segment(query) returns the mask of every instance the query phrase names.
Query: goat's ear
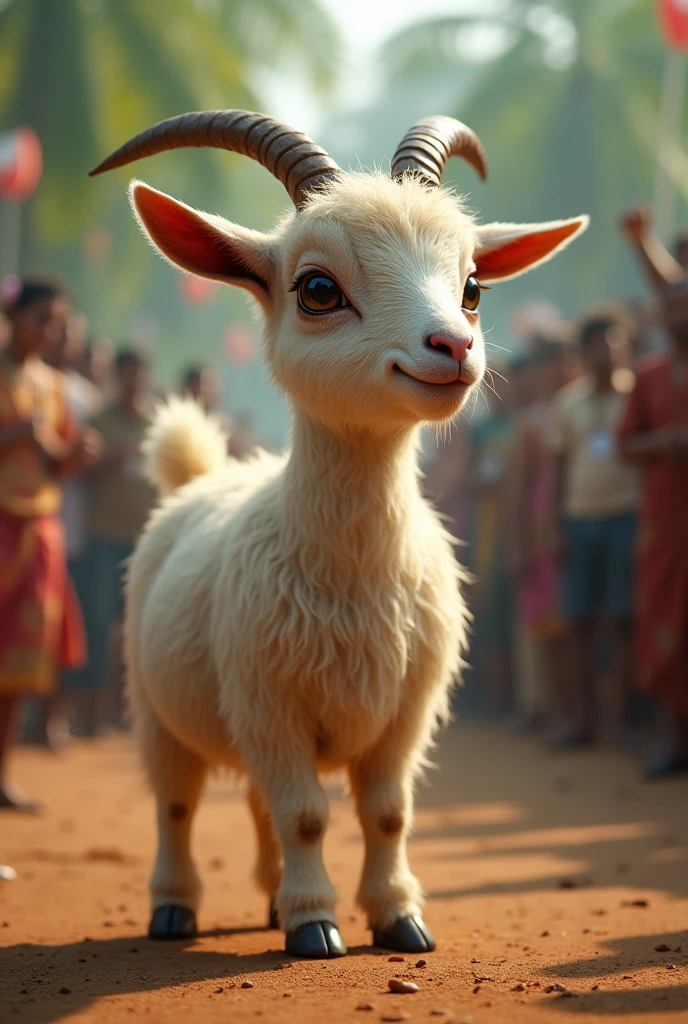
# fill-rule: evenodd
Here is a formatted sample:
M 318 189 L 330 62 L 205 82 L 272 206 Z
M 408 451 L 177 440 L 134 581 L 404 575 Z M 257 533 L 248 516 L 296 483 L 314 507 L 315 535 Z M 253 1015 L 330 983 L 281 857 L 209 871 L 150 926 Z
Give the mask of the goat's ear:
M 477 265 L 476 276 L 481 283 L 503 280 L 515 277 L 548 260 L 564 248 L 578 235 L 587 229 L 589 218 L 585 215 L 573 219 L 532 224 L 516 224 L 496 223 L 479 226 L 477 231 L 478 239 L 474 256 Z
M 245 288 L 264 305 L 268 304 L 274 272 L 273 250 L 265 235 L 233 224 L 213 215 L 200 212 L 138 181 L 133 181 L 130 187 L 130 200 L 138 221 L 152 243 L 173 265 L 193 274 Z

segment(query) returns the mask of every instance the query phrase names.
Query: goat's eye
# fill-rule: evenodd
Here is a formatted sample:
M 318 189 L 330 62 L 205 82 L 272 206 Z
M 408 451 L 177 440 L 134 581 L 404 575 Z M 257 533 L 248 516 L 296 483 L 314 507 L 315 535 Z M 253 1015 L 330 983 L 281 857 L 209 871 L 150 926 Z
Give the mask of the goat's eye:
M 297 293 L 299 305 L 306 312 L 314 314 L 324 313 L 345 307 L 349 304 L 337 283 L 333 279 L 323 274 L 315 273 L 307 276 L 299 282 Z
M 480 286 L 476 278 L 471 276 L 467 279 L 464 290 L 462 302 L 462 307 L 470 311 L 476 310 L 480 302 L 481 292 Z

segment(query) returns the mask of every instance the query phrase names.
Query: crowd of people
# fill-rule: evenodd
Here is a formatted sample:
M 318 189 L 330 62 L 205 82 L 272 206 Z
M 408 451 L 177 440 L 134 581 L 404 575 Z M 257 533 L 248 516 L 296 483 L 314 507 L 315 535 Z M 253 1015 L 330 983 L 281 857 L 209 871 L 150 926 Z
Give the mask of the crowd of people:
M 469 673 L 458 703 L 461 711 L 506 718 L 530 729 L 540 728 L 553 748 L 583 748 L 603 736 L 629 747 L 650 730 L 659 746 L 644 768 L 650 780 L 688 769 L 688 233 L 678 239 L 672 256 L 653 235 L 648 213 L 638 208 L 622 219 L 622 230 L 638 257 L 655 295 L 648 307 L 613 304 L 589 310 L 575 322 L 532 330 L 524 351 L 500 373 L 490 373 L 489 414 L 472 423 L 464 418 L 455 441 L 443 448 L 428 473 L 428 490 L 469 548 L 458 553 L 474 572 L 469 599 L 474 617 Z M 145 354 L 130 345 L 117 350 L 89 337 L 85 318 L 73 309 L 69 291 L 57 281 L 11 279 L 3 282 L 0 311 L 0 809 L 35 810 L 37 805 L 8 778 L 8 754 L 21 737 L 56 749 L 73 734 L 88 737 L 123 723 L 121 655 L 124 571 L 156 497 L 143 472 L 141 445 L 156 391 Z M 208 367 L 190 366 L 178 389 L 226 421 L 230 453 L 241 459 L 251 447 L 251 435 L 223 416 L 218 378 Z
M 20 738 L 57 749 L 73 734 L 88 737 L 124 723 L 121 662 L 124 575 L 126 562 L 157 496 L 143 473 L 141 444 L 154 400 L 161 392 L 153 387 L 147 358 L 137 347 L 125 346 L 115 352 L 111 344 L 89 338 L 85 317 L 73 309 L 69 290 L 55 280 L 9 278 L 3 281 L 0 312 L 0 808 L 33 811 L 39 806 L 8 779 L 8 755 Z M 235 429 L 220 410 L 220 382 L 210 367 L 189 366 L 178 389 L 226 421 L 230 453 L 241 458 L 251 444 L 246 429 Z
M 492 380 L 488 415 L 464 429 L 430 469 L 429 488 L 454 523 L 457 536 L 470 538 L 467 560 L 476 578 L 471 590 L 474 617 L 471 666 L 458 708 L 502 718 L 529 729 L 541 729 L 552 748 L 581 749 L 602 738 L 643 752 L 645 778 L 656 779 L 688 770 L 688 339 L 688 234 L 678 237 L 672 256 L 653 234 L 649 213 L 640 207 L 622 218 L 621 230 L 636 253 L 654 295 L 647 304 L 612 303 L 588 310 L 573 324 L 558 323 L 530 331 L 523 354 Z

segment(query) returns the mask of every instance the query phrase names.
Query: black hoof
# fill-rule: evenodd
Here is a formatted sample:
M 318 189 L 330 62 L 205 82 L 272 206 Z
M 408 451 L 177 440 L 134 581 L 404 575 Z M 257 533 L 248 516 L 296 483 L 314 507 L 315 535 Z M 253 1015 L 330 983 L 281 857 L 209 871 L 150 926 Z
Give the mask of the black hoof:
M 153 913 L 149 927 L 148 937 L 155 940 L 175 940 L 192 938 L 197 935 L 196 915 L 193 911 L 185 907 L 174 905 L 167 905 L 157 908 Z
M 285 951 L 295 957 L 317 959 L 326 959 L 346 956 L 347 950 L 338 928 L 329 922 L 314 922 L 305 924 L 295 930 L 286 933 Z
M 269 907 L 268 930 L 279 930 L 280 928 L 279 917 L 277 908 L 274 902 L 271 901 Z
M 394 924 L 384 931 L 373 930 L 373 945 L 395 951 L 415 954 L 435 951 L 436 941 L 419 915 L 398 918 Z

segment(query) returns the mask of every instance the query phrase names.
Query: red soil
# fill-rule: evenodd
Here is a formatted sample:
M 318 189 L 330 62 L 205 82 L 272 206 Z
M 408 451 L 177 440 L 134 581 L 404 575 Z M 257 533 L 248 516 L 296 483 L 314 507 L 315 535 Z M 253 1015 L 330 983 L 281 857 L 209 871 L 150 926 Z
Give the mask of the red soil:
M 446 733 L 428 787 L 421 789 L 411 860 L 429 894 L 426 917 L 439 942 L 423 968 L 410 957 L 399 963 L 368 946 L 369 937 L 353 901 L 362 845 L 349 802 L 334 783 L 325 859 L 341 896 L 340 925 L 351 952 L 346 960 L 295 963 L 281 951 L 282 935 L 262 930 L 267 908 L 249 881 L 254 840 L 240 789 L 225 778 L 212 781 L 197 820 L 194 849 L 207 888 L 199 921 L 203 936 L 191 944 L 153 944 L 144 937 L 148 914 L 146 884 L 154 847 L 153 808 L 127 739 L 80 744 L 61 757 L 22 750 L 16 758 L 17 780 L 49 802 L 49 812 L 37 819 L 0 815 L 0 861 L 17 868 L 17 881 L 0 883 L 0 1020 L 44 1024 L 59 1020 L 109 1024 L 142 1015 L 154 1022 L 200 1021 L 341 1022 L 378 1021 L 405 1013 L 410 1021 L 438 1020 L 482 1024 L 524 1024 L 688 1021 L 688 781 L 642 785 L 631 761 L 608 753 L 553 756 L 543 754 L 533 742 L 464 723 Z M 417 982 L 416 994 L 391 994 L 387 982 L 395 976 Z

